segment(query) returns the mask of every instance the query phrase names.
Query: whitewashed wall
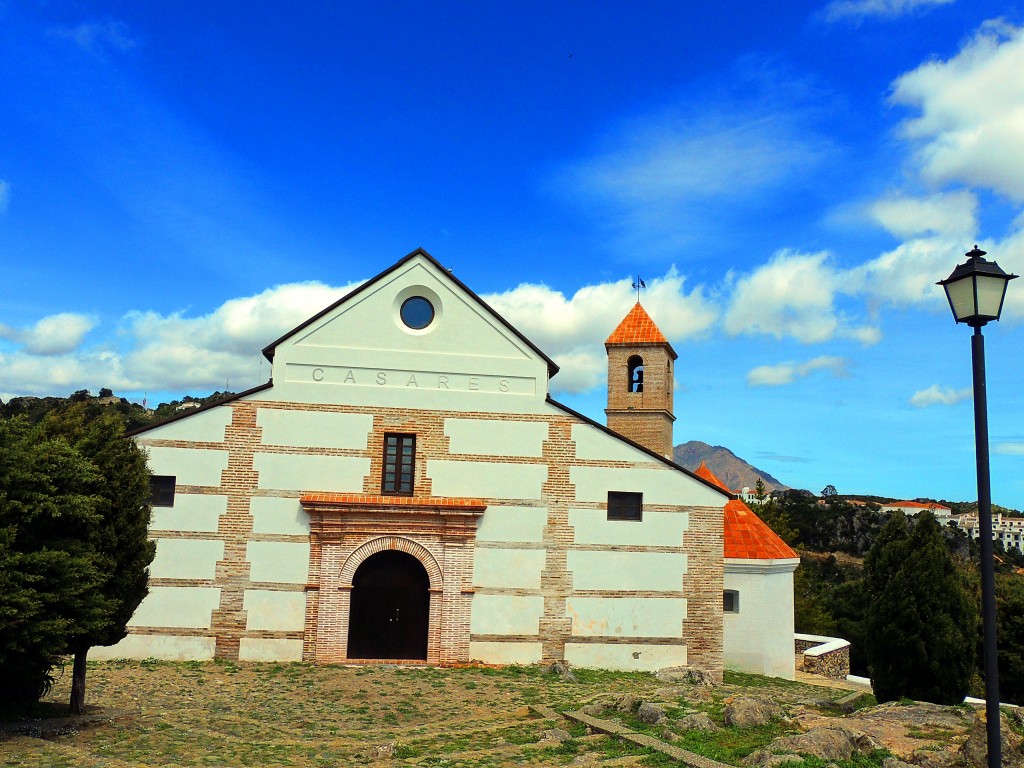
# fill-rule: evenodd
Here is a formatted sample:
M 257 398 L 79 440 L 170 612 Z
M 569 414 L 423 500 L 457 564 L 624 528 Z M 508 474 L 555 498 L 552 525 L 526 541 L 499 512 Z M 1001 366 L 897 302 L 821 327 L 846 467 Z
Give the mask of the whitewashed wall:
M 724 660 L 726 668 L 788 679 L 795 679 L 793 591 L 793 572 L 799 563 L 799 559 L 770 561 L 742 560 L 726 559 L 724 575 L 724 589 L 739 591 L 739 612 L 724 614 Z

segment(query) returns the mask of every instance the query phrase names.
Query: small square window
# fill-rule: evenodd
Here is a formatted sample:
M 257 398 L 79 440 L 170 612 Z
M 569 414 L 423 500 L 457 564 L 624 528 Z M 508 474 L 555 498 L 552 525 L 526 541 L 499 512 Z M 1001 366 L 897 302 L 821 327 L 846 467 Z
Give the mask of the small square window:
M 739 613 L 739 592 L 735 590 L 725 590 L 723 593 L 723 610 L 727 613 Z
M 607 503 L 607 520 L 642 521 L 642 493 L 635 492 L 609 491 Z
M 176 477 L 172 476 L 150 475 L 150 495 L 148 502 L 151 506 L 158 507 L 173 507 L 174 503 L 175 493 Z

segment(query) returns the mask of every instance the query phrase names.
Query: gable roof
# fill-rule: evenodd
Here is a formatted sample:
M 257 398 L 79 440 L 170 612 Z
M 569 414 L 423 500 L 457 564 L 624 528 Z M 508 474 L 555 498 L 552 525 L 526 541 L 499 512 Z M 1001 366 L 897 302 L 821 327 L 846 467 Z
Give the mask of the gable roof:
M 756 560 L 795 559 L 799 555 L 790 547 L 740 499 L 732 499 L 725 505 L 723 524 L 723 549 L 725 558 Z M 702 461 L 695 474 L 718 487 L 728 490 L 722 481 Z
M 605 345 L 618 345 L 657 344 L 666 346 L 675 360 L 677 356 L 666 338 L 640 303 L 638 301 L 606 340 Z
M 442 278 L 451 281 L 459 290 L 467 295 L 496 320 L 547 363 L 549 379 L 559 371 L 558 365 L 532 342 L 456 277 L 444 266 L 422 248 L 417 248 L 390 267 L 362 284 L 357 288 L 287 332 L 264 348 L 263 353 L 268 361 L 273 362 L 276 347 L 330 313 L 343 304 L 372 286 L 417 257 L 424 259 L 436 268 Z

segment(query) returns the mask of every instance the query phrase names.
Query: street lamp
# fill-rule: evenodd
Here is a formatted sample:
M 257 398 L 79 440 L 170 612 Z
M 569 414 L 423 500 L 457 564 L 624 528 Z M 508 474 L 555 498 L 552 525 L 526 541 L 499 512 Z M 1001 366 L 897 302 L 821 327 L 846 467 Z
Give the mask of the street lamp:
M 986 704 L 988 768 L 1001 768 L 1001 753 L 995 598 L 986 385 L 984 350 L 984 342 L 981 328 L 990 321 L 999 319 L 1008 282 L 1018 276 L 1005 273 L 998 265 L 983 258 L 986 253 L 976 247 L 967 253 L 968 261 L 956 267 L 948 278 L 937 283 L 943 286 L 956 322 L 973 326 L 972 350 L 978 498 L 980 535 L 983 614 L 983 636 Z

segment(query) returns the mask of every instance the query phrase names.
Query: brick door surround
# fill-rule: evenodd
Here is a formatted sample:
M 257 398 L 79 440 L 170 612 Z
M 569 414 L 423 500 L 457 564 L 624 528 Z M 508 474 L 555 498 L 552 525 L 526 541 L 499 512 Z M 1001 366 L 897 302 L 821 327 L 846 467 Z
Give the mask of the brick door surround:
M 360 564 L 373 555 L 386 550 L 402 551 L 416 558 L 428 572 L 430 601 L 426 663 L 444 665 L 468 662 L 472 595 L 473 554 L 478 520 L 487 507 L 481 499 L 441 497 L 416 497 L 327 493 L 302 494 L 301 505 L 310 516 L 310 565 L 303 651 L 303 660 L 325 663 L 346 662 L 352 579 Z

